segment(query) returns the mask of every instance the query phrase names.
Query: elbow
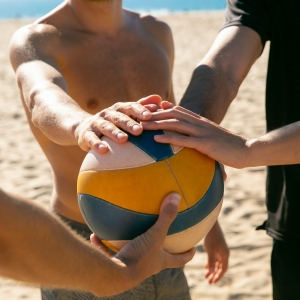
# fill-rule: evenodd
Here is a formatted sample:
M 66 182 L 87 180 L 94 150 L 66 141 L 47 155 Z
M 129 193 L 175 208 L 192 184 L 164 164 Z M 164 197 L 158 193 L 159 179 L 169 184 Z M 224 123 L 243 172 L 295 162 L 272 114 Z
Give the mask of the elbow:
M 27 101 L 27 106 L 29 111 L 31 115 L 31 120 L 34 126 L 37 127 L 38 127 L 39 123 L 39 118 L 37 117 L 41 114 L 38 113 L 39 108 L 38 99 L 37 101 L 38 96 L 40 93 L 39 89 L 36 87 L 34 87 L 30 90 Z
M 27 107 L 31 115 L 31 120 L 33 124 L 35 127 L 39 127 L 41 118 L 44 114 L 43 111 L 45 110 L 43 98 L 46 98 L 42 95 L 44 95 L 45 90 L 49 89 L 49 83 L 40 83 L 42 84 L 35 85 L 32 87 L 28 94 L 28 96 L 26 100 Z
M 193 77 L 198 77 L 199 80 L 206 82 L 206 84 L 215 88 L 215 91 L 221 93 L 220 97 L 225 100 L 227 104 L 230 104 L 236 96 L 238 92 L 242 79 L 237 72 L 226 63 L 222 58 L 206 56 L 200 63 L 197 67 L 194 72 Z

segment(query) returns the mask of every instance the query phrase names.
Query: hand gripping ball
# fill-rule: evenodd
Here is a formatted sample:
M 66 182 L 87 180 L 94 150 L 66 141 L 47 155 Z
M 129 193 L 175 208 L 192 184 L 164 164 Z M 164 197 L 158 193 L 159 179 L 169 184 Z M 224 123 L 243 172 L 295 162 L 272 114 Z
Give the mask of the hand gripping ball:
M 221 208 L 224 186 L 221 169 L 219 163 L 193 149 L 177 147 L 169 144 L 161 144 L 154 141 L 154 134 L 164 134 L 160 129 L 153 131 L 145 131 L 139 136 L 129 135 L 128 143 L 118 144 L 105 136 L 101 138 L 109 144 L 109 151 L 104 154 L 98 154 L 93 151 L 89 152 L 83 161 L 78 178 L 78 198 L 80 209 L 85 220 L 89 227 L 104 244 L 112 250 L 116 252 L 132 239 L 143 233 L 154 224 L 158 217 L 162 200 L 169 192 L 178 192 L 182 197 L 178 215 L 170 227 L 163 248 L 172 253 L 180 253 L 188 250 L 196 245 L 209 231 L 216 221 Z

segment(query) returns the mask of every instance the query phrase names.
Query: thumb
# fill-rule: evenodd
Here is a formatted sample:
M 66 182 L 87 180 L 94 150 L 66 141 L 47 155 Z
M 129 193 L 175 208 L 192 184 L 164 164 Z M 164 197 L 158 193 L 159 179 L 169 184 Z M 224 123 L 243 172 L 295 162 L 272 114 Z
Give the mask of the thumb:
M 163 242 L 166 237 L 169 228 L 172 223 L 176 217 L 177 215 L 181 199 L 181 197 L 178 193 L 174 193 L 174 192 L 167 195 L 162 202 L 159 217 L 156 223 L 149 229 L 149 233 L 153 236 L 155 235 L 155 239 L 159 241 Z
M 144 105 L 153 104 L 160 105 L 162 100 L 160 96 L 158 95 L 152 95 L 148 96 L 137 101 L 140 104 Z
M 97 250 L 99 250 L 108 257 L 111 258 L 114 256 L 107 248 L 104 244 L 102 244 L 101 240 L 99 240 L 97 236 L 93 233 L 92 235 L 91 233 L 90 240 L 92 244 L 93 245 L 99 249 Z

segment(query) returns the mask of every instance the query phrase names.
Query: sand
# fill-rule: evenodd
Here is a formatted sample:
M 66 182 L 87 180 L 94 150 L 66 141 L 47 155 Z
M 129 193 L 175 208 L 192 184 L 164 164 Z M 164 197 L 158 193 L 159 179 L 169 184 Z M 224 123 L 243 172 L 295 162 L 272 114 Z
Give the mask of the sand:
M 191 290 L 192 300 L 221 299 L 271 299 L 271 285 L 269 261 L 272 241 L 264 231 L 255 231 L 255 227 L 261 224 L 266 219 L 266 211 L 264 202 L 265 192 L 265 168 L 261 167 L 241 170 L 227 168 L 228 178 L 225 184 L 225 190 L 224 203 L 219 219 L 225 234 L 231 252 L 229 270 L 221 281 L 215 285 L 208 285 L 204 278 L 204 265 L 206 261 L 206 255 L 200 243 L 197 247 L 197 253 L 194 259 L 186 266 L 185 270 Z M 51 191 L 52 185 L 50 168 L 44 155 L 35 141 L 28 127 L 16 84 L 14 79 L 14 75 L 9 63 L 7 49 L 9 40 L 16 29 L 30 22 L 30 20 L 13 20 L 0 22 L 1 43 L 0 48 L 0 184 L 3 189 L 17 193 L 30 198 L 47 207 Z M 210 47 L 223 21 L 223 12 L 192 12 L 160 16 L 169 23 L 173 31 L 176 51 L 176 58 L 174 70 L 174 86 L 176 99 L 180 100 L 188 84 L 194 68 Z M 249 138 L 263 134 L 265 130 L 264 97 L 264 87 L 268 54 L 267 48 L 255 64 L 241 87 L 237 97 L 231 106 L 222 124 L 225 128 Z M 0 300 L 39 299 L 39 289 L 4 279 L 0 279 Z

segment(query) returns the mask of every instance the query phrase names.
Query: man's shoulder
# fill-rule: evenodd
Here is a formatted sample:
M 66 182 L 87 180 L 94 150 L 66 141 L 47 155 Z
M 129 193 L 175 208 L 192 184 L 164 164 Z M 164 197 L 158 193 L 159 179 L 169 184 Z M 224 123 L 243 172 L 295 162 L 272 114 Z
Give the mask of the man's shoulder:
M 148 14 L 141 14 L 130 12 L 138 23 L 139 26 L 143 29 L 145 33 L 149 35 L 162 45 L 170 55 L 173 51 L 173 39 L 171 29 L 169 25 L 167 23 L 160 19 L 152 15 Z
M 139 17 L 140 21 L 144 28 L 153 33 L 162 37 L 166 36 L 171 34 L 171 30 L 169 25 L 167 23 L 160 19 L 152 15 L 148 14 L 140 14 Z
M 58 30 L 55 26 L 47 24 L 39 23 L 31 23 L 33 24 L 26 25 L 18 29 L 14 34 L 12 38 L 17 41 L 23 42 L 30 41 L 32 42 L 36 39 L 43 39 L 54 37 L 60 34 Z
M 10 41 L 9 50 L 12 64 L 20 59 L 22 61 L 29 61 L 33 59 L 50 53 L 50 48 L 53 48 L 58 43 L 59 39 L 59 32 L 54 26 L 47 24 L 38 23 L 34 23 L 22 27 L 15 32 Z

